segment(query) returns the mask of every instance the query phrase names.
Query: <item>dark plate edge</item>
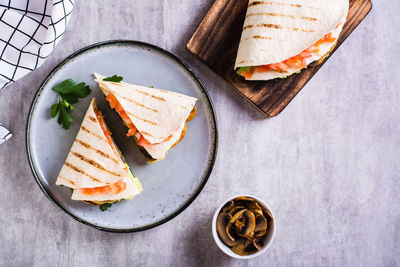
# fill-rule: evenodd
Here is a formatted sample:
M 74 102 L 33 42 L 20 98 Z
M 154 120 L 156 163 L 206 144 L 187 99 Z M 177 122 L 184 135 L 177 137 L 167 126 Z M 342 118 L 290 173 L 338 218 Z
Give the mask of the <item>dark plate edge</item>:
M 27 156 L 30 168 L 37 184 L 44 194 L 50 201 L 54 205 L 73 218 L 77 221 L 83 224 L 94 228 L 100 230 L 108 232 L 124 233 L 144 231 L 161 225 L 171 220 L 177 216 L 190 206 L 200 193 L 202 191 L 210 176 L 214 167 L 218 148 L 218 132 L 214 106 L 209 95 L 206 90 L 203 84 L 195 73 L 180 59 L 169 51 L 154 45 L 140 41 L 117 39 L 107 41 L 99 42 L 80 49 L 68 56 L 57 65 L 47 76 L 40 86 L 31 104 L 28 114 L 28 118 L 26 123 L 25 142 Z M 208 169 L 201 184 L 198 187 L 196 191 L 192 194 L 187 202 L 176 211 L 169 216 L 155 223 L 141 227 L 125 229 L 116 229 L 99 226 L 83 220 L 74 215 L 64 208 L 48 193 L 37 175 L 36 170 L 31 157 L 31 151 L 29 145 L 30 141 L 29 137 L 32 114 L 35 104 L 43 89 L 43 87 L 54 73 L 66 63 L 73 58 L 86 51 L 99 46 L 118 43 L 129 44 L 146 46 L 152 49 L 154 49 L 170 57 L 186 69 L 198 84 L 200 88 L 204 93 L 208 102 L 209 107 L 211 108 L 212 122 L 214 125 L 215 133 L 213 150 L 211 151 L 212 155 Z
M 212 67 L 208 62 L 204 60 L 198 55 L 192 51 L 188 46 L 189 42 L 193 37 L 199 27 L 201 23 L 205 18 L 212 7 L 212 6 L 208 10 L 199 24 L 191 35 L 185 46 L 188 51 L 194 56 L 202 62 L 218 76 L 228 84 L 238 93 L 254 106 L 258 110 L 267 118 L 275 117 L 285 110 L 285 109 L 290 103 L 297 95 L 307 84 L 319 70 L 342 44 L 343 44 L 354 31 L 369 14 L 372 10 L 373 6 L 372 0 L 368 0 L 371 6 L 367 13 L 364 17 L 349 34 L 343 41 L 340 45 L 336 46 L 332 52 L 329 55 L 323 62 L 319 67 L 319 69 L 310 76 L 310 78 L 304 85 L 293 97 L 285 106 L 279 113 L 272 115 L 268 114 L 267 112 L 263 110 L 255 103 L 249 98 L 243 94 L 240 90 L 236 88 L 234 84 L 229 81 L 221 74 Z

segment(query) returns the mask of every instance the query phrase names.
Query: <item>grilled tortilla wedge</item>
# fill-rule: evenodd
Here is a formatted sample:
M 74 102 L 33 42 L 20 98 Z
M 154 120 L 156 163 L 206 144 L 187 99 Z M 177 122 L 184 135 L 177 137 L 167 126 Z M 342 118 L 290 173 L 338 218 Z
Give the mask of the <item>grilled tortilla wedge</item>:
M 98 109 L 93 98 L 84 118 L 79 131 L 65 162 L 60 172 L 56 182 L 57 185 L 69 187 L 73 189 L 72 199 L 87 202 L 91 204 L 98 204 L 111 203 L 123 199 L 129 199 L 140 193 L 142 188 L 138 178 L 134 177 L 114 141 L 101 113 Z
M 324 59 L 335 46 L 346 21 L 349 5 L 349 0 L 300 0 L 272 0 L 266 1 L 250 0 L 249 2 L 235 65 L 236 72 L 248 80 L 269 80 L 277 78 L 285 78 L 306 68 L 313 62 L 322 63 Z
M 150 162 L 157 161 L 164 159 L 168 151 L 183 139 L 186 132 L 186 123 L 195 117 L 197 110 L 195 106 L 196 98 L 174 92 L 148 87 L 140 86 L 122 82 L 114 82 L 104 81 L 104 76 L 94 73 L 95 80 L 99 85 L 111 107 L 116 110 L 129 130 L 127 136 L 133 136 L 140 149 Z

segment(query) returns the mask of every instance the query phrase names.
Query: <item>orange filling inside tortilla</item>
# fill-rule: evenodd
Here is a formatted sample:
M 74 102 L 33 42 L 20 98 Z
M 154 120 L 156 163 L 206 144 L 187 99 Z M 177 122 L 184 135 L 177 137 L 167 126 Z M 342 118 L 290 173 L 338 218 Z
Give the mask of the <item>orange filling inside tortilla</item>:
M 127 114 L 124 110 L 114 94 L 110 93 L 106 96 L 106 99 L 109 103 L 111 108 L 116 110 L 117 112 L 123 120 L 126 125 L 129 129 L 127 136 L 135 136 L 138 131 L 137 130 L 137 129 Z M 140 146 L 147 146 L 152 144 L 147 140 L 145 138 L 141 133 L 138 139 L 137 144 Z M 163 142 L 169 141 L 173 136 L 173 134 L 172 134 L 166 138 Z M 154 143 L 153 145 L 156 144 L 160 144 L 158 143 Z
M 123 120 L 125 124 L 129 129 L 127 136 L 135 136 L 137 140 L 137 145 L 141 147 L 152 145 L 160 144 L 161 143 L 156 143 L 152 144 L 147 140 L 145 138 L 137 129 L 117 99 L 114 94 L 110 93 L 106 96 L 106 99 L 109 103 L 110 107 L 116 111 L 120 116 Z M 197 109 L 195 105 L 194 107 L 186 121 L 186 123 L 193 119 L 196 115 L 197 113 Z M 184 137 L 186 132 L 186 124 L 185 124 L 180 137 L 178 141 L 174 144 L 173 144 L 171 148 L 172 148 L 178 144 Z M 170 140 L 173 136 L 174 132 L 164 140 L 161 142 L 166 142 Z
M 102 115 L 100 111 L 97 108 L 93 111 L 95 111 L 96 116 L 103 131 L 105 138 L 106 136 L 107 141 L 111 147 L 114 153 L 119 157 L 120 157 L 120 155 L 113 141 L 111 136 L 111 132 L 105 123 Z
M 79 189 L 81 190 L 83 194 L 93 194 L 97 193 L 99 194 L 108 193 L 112 193 L 117 194 L 119 193 L 126 188 L 126 184 L 121 178 L 121 180 L 111 185 L 103 186 L 104 187 L 86 188 Z M 105 123 L 102 115 L 100 111 L 96 108 L 94 111 L 105 136 L 107 140 L 107 141 L 112 148 L 114 153 L 119 157 L 120 157 L 120 155 L 118 151 L 111 136 L 111 132 Z
M 114 194 L 118 194 L 122 191 L 126 189 L 126 184 L 122 179 L 117 182 L 113 184 L 101 187 L 89 188 L 83 188 L 79 189 L 82 193 L 87 195 L 100 194 L 107 194 L 111 193 Z
M 127 114 L 122 107 L 116 98 L 112 93 L 109 93 L 106 98 L 107 102 L 108 101 L 111 108 L 116 110 L 117 112 L 123 120 L 126 125 L 129 129 L 127 136 L 133 136 L 136 134 L 137 130 L 133 123 L 130 119 Z
M 249 79 L 253 76 L 254 72 L 267 72 L 271 71 L 280 72 L 286 72 L 289 68 L 293 68 L 302 69 L 307 67 L 306 59 L 312 57 L 311 53 L 315 52 L 315 53 L 319 52 L 319 48 L 321 44 L 328 43 L 333 43 L 337 40 L 332 35 L 332 33 L 328 33 L 321 39 L 314 44 L 309 48 L 305 50 L 298 55 L 279 63 L 270 64 L 250 67 L 249 71 L 245 70 L 240 74 L 244 77 Z M 337 28 L 340 24 L 336 26 Z

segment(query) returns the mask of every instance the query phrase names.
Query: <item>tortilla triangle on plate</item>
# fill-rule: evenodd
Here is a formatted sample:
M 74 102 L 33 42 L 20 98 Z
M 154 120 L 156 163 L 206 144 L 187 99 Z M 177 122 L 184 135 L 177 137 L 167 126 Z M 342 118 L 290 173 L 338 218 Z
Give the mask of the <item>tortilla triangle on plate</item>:
M 190 121 L 196 114 L 196 109 L 195 104 L 197 100 L 196 98 L 184 95 L 179 93 L 121 82 L 104 81 L 104 76 L 94 73 L 95 80 L 99 85 L 111 107 L 117 111 L 129 129 L 128 136 L 134 136 L 136 142 L 141 150 L 145 154 L 149 161 L 155 161 L 164 159 L 168 151 L 178 143 L 184 137 L 186 130 L 186 122 Z
M 113 201 L 130 198 L 140 193 L 142 189 L 141 185 L 138 179 L 134 177 L 114 141 L 101 113 L 96 106 L 95 99 L 92 99 L 75 140 L 55 184 L 69 187 L 74 189 L 72 199 L 76 200 L 91 201 Z

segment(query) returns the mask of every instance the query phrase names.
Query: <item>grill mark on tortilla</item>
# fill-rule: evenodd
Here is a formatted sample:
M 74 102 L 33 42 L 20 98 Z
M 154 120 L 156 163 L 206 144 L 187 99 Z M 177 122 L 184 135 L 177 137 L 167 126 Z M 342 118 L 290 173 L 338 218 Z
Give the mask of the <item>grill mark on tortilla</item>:
M 279 29 L 287 29 L 296 31 L 309 32 L 314 32 L 314 30 L 308 30 L 295 27 L 291 28 L 291 27 L 284 28 L 283 26 L 275 24 L 259 24 L 255 26 L 258 27 L 268 28 Z M 248 26 L 250 26 L 249 24 Z M 253 24 L 252 26 L 254 26 Z M 245 30 L 244 28 L 243 30 Z
M 302 16 L 301 18 L 305 20 L 315 21 L 319 21 L 317 18 L 311 17 Z
M 259 27 L 272 28 L 278 29 L 282 29 L 283 27 L 281 25 L 273 24 L 259 24 L 255 26 Z
M 303 17 L 298 17 L 291 15 L 284 14 L 270 13 L 253 13 L 246 15 L 246 18 L 253 16 L 272 16 L 283 17 L 295 19 L 300 19 L 314 21 L 318 21 L 318 19 L 317 18 L 302 16 Z
M 293 27 L 295 28 L 291 28 L 292 30 L 296 31 L 309 32 L 307 33 L 316 32 L 313 30 L 309 30 Z
M 291 6 L 295 7 L 300 8 L 303 6 L 299 4 L 289 4 L 277 2 L 265 1 L 255 1 L 251 3 L 248 6 L 248 7 L 260 5 L 276 5 L 287 6 Z
M 183 110 L 187 110 L 189 108 L 181 105 L 180 108 L 185 109 Z
M 155 109 L 140 103 L 135 101 L 135 100 L 130 99 L 115 92 L 111 93 L 115 95 L 116 95 L 124 99 L 125 100 L 135 104 L 139 106 L 149 110 L 157 113 L 158 112 L 160 111 L 156 109 Z
M 166 99 L 151 94 L 140 90 L 135 88 L 130 88 L 138 92 L 147 96 L 151 97 L 160 101 L 167 102 Z M 112 92 L 114 95 L 115 93 L 115 91 L 113 90 L 109 90 L 106 88 L 101 88 L 105 91 L 109 93 Z M 110 82 L 114 85 L 123 86 L 121 85 L 123 84 L 119 83 Z M 158 90 L 160 90 L 159 88 Z
M 111 82 L 113 85 L 121 86 L 121 83 Z
M 102 136 L 98 135 L 97 134 L 92 132 L 85 127 L 83 126 L 81 126 L 81 129 L 86 132 L 98 138 L 99 139 L 104 141 L 105 140 Z
M 94 181 L 100 183 L 102 182 L 98 179 L 89 174 L 88 174 L 82 170 L 68 162 L 64 162 L 66 163 L 64 165 L 68 167 L 76 172 L 77 172 L 88 177 Z M 105 183 L 108 184 L 110 183 Z
M 174 92 L 169 91 L 161 89 L 156 89 L 159 90 L 161 92 L 168 94 L 175 94 L 173 93 L 177 94 L 174 96 L 181 98 L 184 96 L 178 94 Z M 153 87 L 152 89 L 154 89 Z
M 61 175 L 59 175 L 59 179 L 60 178 L 66 181 L 71 184 L 71 185 L 76 186 L 76 183 L 71 180 L 68 179 Z
M 119 162 L 115 159 L 113 158 L 109 155 L 100 150 L 95 148 L 83 141 L 78 139 L 74 140 L 83 146 L 88 149 L 90 149 L 94 151 L 99 154 L 105 158 L 109 159 L 116 163 L 117 164 L 121 163 Z
M 161 97 L 156 96 L 146 92 L 140 90 L 135 88 L 131 88 L 133 89 L 140 93 L 153 98 L 160 101 L 167 102 L 166 99 L 165 99 Z
M 96 118 L 92 117 L 93 116 L 88 116 L 88 117 L 92 122 L 97 123 L 97 122 Z
M 252 13 L 247 15 L 246 14 L 246 18 L 253 16 L 273 16 L 286 17 L 296 19 L 296 17 L 292 15 L 279 14 L 275 13 Z
M 81 154 L 77 153 L 78 152 L 71 151 L 71 154 L 83 161 L 84 161 L 96 168 L 100 170 L 108 173 L 114 176 L 121 177 L 121 175 L 112 171 L 110 171 L 105 168 L 100 164 L 93 160 L 87 158 Z
M 319 10 L 320 9 L 315 7 L 309 6 L 303 6 L 299 4 L 281 3 L 281 2 L 263 1 L 254 1 L 248 5 L 248 7 L 260 5 L 272 5 L 289 6 L 299 8 L 306 8 Z
M 158 124 L 159 123 L 153 122 L 148 120 L 137 116 L 128 111 L 127 110 L 127 114 L 136 118 L 143 121 L 151 124 L 157 126 Z
M 255 36 L 249 37 L 242 40 L 240 42 L 246 41 L 252 39 L 260 39 L 271 40 L 274 38 L 270 37 L 256 35 Z M 246 62 L 247 61 L 242 61 L 244 62 L 239 62 L 238 64 Z
M 149 133 L 144 131 L 139 132 L 143 135 L 149 136 L 152 137 L 154 136 Z

